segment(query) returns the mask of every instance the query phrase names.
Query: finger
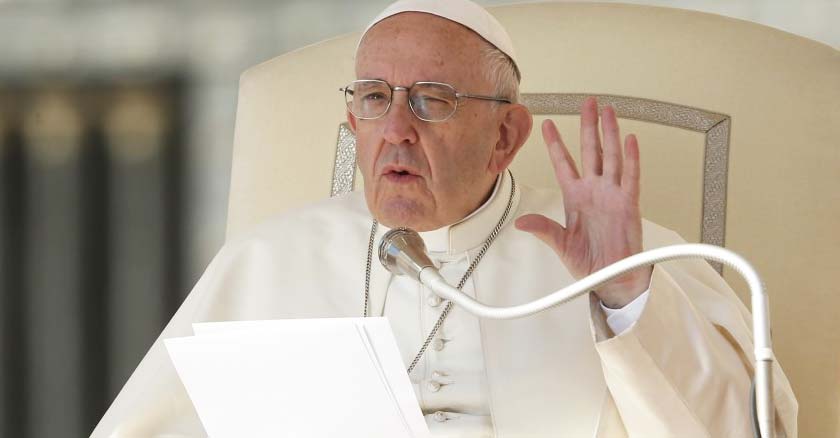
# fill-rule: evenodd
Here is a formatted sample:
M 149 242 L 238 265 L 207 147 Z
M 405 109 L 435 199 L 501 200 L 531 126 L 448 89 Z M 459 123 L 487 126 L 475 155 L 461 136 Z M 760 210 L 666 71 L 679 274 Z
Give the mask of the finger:
M 610 106 L 606 106 L 602 111 L 601 118 L 601 124 L 603 136 L 603 176 L 618 185 L 621 181 L 622 157 L 620 131 L 614 109 Z
M 589 97 L 584 101 L 581 111 L 581 126 L 580 130 L 582 169 L 583 177 L 597 176 L 602 174 L 601 147 L 598 129 L 598 123 L 597 100 L 593 97 Z
M 545 216 L 538 214 L 526 214 L 516 219 L 515 224 L 517 229 L 531 233 L 542 241 L 560 255 L 565 254 L 565 245 L 564 247 L 566 229 L 557 222 Z
M 621 186 L 623 190 L 634 198 L 638 198 L 640 185 L 640 155 L 637 138 L 634 134 L 628 134 L 625 139 L 625 154 L 622 174 L 621 179 Z
M 579 179 L 579 176 L 575 162 L 564 143 L 554 122 L 550 120 L 545 120 L 542 124 L 542 133 L 552 164 L 557 181 L 563 189 L 574 180 Z

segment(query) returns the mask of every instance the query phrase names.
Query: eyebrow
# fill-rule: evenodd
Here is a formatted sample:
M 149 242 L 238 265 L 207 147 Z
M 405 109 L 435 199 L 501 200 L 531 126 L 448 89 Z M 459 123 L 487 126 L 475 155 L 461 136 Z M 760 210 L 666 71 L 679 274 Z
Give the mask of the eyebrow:
M 418 81 L 417 81 L 407 86 L 411 86 L 418 82 L 431 82 L 444 83 L 452 86 L 453 87 L 458 88 L 454 84 L 442 80 L 430 79 L 423 79 Z M 380 77 L 359 77 L 355 80 L 377 80 L 382 81 L 386 83 L 390 86 L 395 86 L 385 79 Z

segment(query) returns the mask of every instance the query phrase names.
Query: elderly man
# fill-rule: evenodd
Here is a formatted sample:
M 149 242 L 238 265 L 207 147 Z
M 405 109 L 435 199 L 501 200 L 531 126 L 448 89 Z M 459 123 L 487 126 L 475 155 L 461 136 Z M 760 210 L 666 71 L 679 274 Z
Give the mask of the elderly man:
M 582 106 L 580 167 L 573 160 L 553 123 L 543 123 L 542 132 L 561 191 L 539 191 L 518 185 L 507 169 L 531 131 L 532 116 L 518 101 L 519 74 L 511 42 L 499 24 L 484 10 L 466 0 L 411 0 L 394 3 L 365 31 L 356 53 L 356 80 L 345 88 L 349 122 L 357 137 L 358 163 L 365 181 L 364 192 L 328 200 L 274 219 L 222 249 L 95 430 L 93 436 L 203 436 L 203 430 L 162 347 L 161 339 L 191 334 L 190 323 L 201 321 L 383 315 L 389 318 L 422 409 L 434 437 L 562 437 L 741 437 L 752 435 L 749 411 L 751 345 L 748 312 L 719 276 L 703 261 L 677 263 L 631 273 L 580 299 L 531 317 L 513 321 L 480 321 L 405 277 L 394 277 L 373 260 L 373 243 L 390 228 L 404 226 L 420 231 L 444 277 L 468 294 L 493 305 L 511 305 L 531 300 L 645 248 L 680 242 L 676 234 L 641 219 L 639 208 L 639 148 L 633 134 L 622 141 L 614 111 L 607 106 L 599 117 L 594 99 Z M 776 370 L 777 431 L 795 437 L 797 404 L 781 369 Z M 337 251 L 322 255 L 311 243 L 314 238 Z

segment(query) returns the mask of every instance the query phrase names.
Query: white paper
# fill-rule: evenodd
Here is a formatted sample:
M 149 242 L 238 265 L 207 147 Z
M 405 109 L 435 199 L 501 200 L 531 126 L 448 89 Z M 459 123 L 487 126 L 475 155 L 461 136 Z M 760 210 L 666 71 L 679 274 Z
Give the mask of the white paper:
M 426 438 L 429 433 L 386 318 L 333 318 L 329 319 L 301 319 L 193 324 L 196 336 L 164 340 L 165 344 L 208 435 L 213 438 L 254 437 L 403 437 Z

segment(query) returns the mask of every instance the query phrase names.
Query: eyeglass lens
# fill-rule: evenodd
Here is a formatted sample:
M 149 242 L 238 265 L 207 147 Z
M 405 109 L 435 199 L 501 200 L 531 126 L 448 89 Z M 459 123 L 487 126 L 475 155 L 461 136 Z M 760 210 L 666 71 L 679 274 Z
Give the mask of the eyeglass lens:
M 457 106 L 457 97 L 454 88 L 445 84 L 429 83 L 415 83 L 410 89 L 408 97 L 411 109 L 418 118 L 428 121 L 440 121 L 448 119 L 454 112 Z M 357 117 L 364 119 L 373 119 L 383 116 L 388 110 L 393 93 L 391 87 L 383 81 L 373 80 L 361 80 L 351 83 L 345 90 L 345 97 L 348 109 Z

